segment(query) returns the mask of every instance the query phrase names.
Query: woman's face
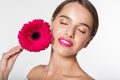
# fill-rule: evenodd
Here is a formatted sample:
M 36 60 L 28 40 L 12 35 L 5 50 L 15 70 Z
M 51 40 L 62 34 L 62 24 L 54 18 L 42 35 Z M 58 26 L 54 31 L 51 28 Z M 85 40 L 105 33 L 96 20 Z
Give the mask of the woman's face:
M 53 35 L 53 43 L 52 47 L 54 51 L 54 52 L 58 53 L 63 56 L 67 56 L 76 55 L 78 51 L 87 46 L 91 39 L 90 32 L 91 34 L 92 28 L 92 17 L 88 10 L 81 5 L 76 2 L 72 3 L 69 3 L 63 7 L 63 9 L 59 12 L 54 20 L 51 20 L 51 28 Z

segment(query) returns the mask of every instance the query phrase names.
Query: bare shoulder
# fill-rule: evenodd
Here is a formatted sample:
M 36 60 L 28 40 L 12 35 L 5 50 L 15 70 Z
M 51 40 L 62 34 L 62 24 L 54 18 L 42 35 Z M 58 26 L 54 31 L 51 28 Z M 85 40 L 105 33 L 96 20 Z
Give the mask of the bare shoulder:
M 77 70 L 74 74 L 74 72 L 72 73 L 67 74 L 69 75 L 63 75 L 65 79 L 66 80 L 96 80 L 93 78 L 89 75 L 83 71 L 82 72 L 80 71 L 77 72 Z
M 75 80 L 96 80 L 91 77 L 83 77 L 85 76 L 81 77 Z
M 46 66 L 47 65 L 40 65 L 33 67 L 28 74 L 27 76 L 29 80 L 30 78 L 30 80 L 36 78 L 41 75 L 42 72 Z
M 64 79 L 67 80 L 96 80 L 91 77 L 89 76 L 84 75 L 86 76 L 82 75 L 75 76 L 71 76 L 67 75 L 69 76 L 64 76 Z
M 96 80 L 90 76 L 86 74 L 87 75 L 83 75 L 81 76 L 77 79 L 75 80 Z
M 89 75 L 89 74 L 82 70 L 82 72 L 80 71 L 81 72 L 77 74 L 79 74 L 79 78 L 76 80 L 96 80 L 94 78 Z

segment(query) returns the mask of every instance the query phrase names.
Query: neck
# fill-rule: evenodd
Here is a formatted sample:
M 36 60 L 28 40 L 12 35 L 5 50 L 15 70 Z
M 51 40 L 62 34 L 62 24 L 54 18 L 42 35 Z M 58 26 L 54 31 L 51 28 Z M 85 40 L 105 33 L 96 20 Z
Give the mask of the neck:
M 56 72 L 63 74 L 69 73 L 71 69 L 72 70 L 76 68 L 79 68 L 79 66 L 76 59 L 76 55 L 74 56 L 68 56 L 70 57 L 66 56 L 68 57 L 58 55 L 58 54 L 52 51 L 49 64 L 48 65 L 48 71 L 51 72 L 55 73 L 53 72 L 58 73 Z

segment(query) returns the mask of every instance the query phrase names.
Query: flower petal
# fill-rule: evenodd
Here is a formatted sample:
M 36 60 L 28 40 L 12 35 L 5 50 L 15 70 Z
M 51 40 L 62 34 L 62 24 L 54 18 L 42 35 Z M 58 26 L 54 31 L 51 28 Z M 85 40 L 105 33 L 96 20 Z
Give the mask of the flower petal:
M 31 52 L 38 52 L 42 50 L 44 50 L 48 47 L 51 42 L 52 38 L 52 35 L 50 29 L 49 30 L 50 27 L 48 23 L 43 21 L 42 19 L 34 19 L 34 20 L 27 23 L 23 25 L 22 29 L 20 30 L 18 34 L 18 38 L 19 42 L 23 48 Z M 31 34 L 34 32 L 37 31 L 40 33 L 40 38 L 36 39 L 38 40 L 32 39 Z

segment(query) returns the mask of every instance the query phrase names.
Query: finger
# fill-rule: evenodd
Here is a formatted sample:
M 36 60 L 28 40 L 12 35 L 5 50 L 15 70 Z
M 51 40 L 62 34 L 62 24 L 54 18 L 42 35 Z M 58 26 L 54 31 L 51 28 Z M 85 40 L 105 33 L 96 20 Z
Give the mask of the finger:
M 3 75 L 4 74 L 0 73 L 0 80 L 3 80 Z
M 19 55 L 19 53 L 23 52 L 21 51 L 23 50 L 20 51 L 13 56 L 8 60 L 7 69 L 10 71 L 13 67 L 14 64 L 16 60 Z
M 7 59 L 12 56 L 23 49 L 22 48 L 21 46 L 17 46 L 15 47 L 14 47 L 5 53 L 3 54 L 2 58 Z
M 10 58 L 7 56 L 11 56 L 10 57 L 17 53 L 23 49 L 19 44 L 18 46 L 14 47 L 7 52 L 8 53 L 6 57 L 6 58 Z
M 1 62 L 1 66 L 3 69 L 6 68 L 8 61 L 8 60 L 16 54 L 20 53 L 18 52 L 22 50 L 21 46 L 17 46 L 11 49 L 6 53 L 3 54 Z

